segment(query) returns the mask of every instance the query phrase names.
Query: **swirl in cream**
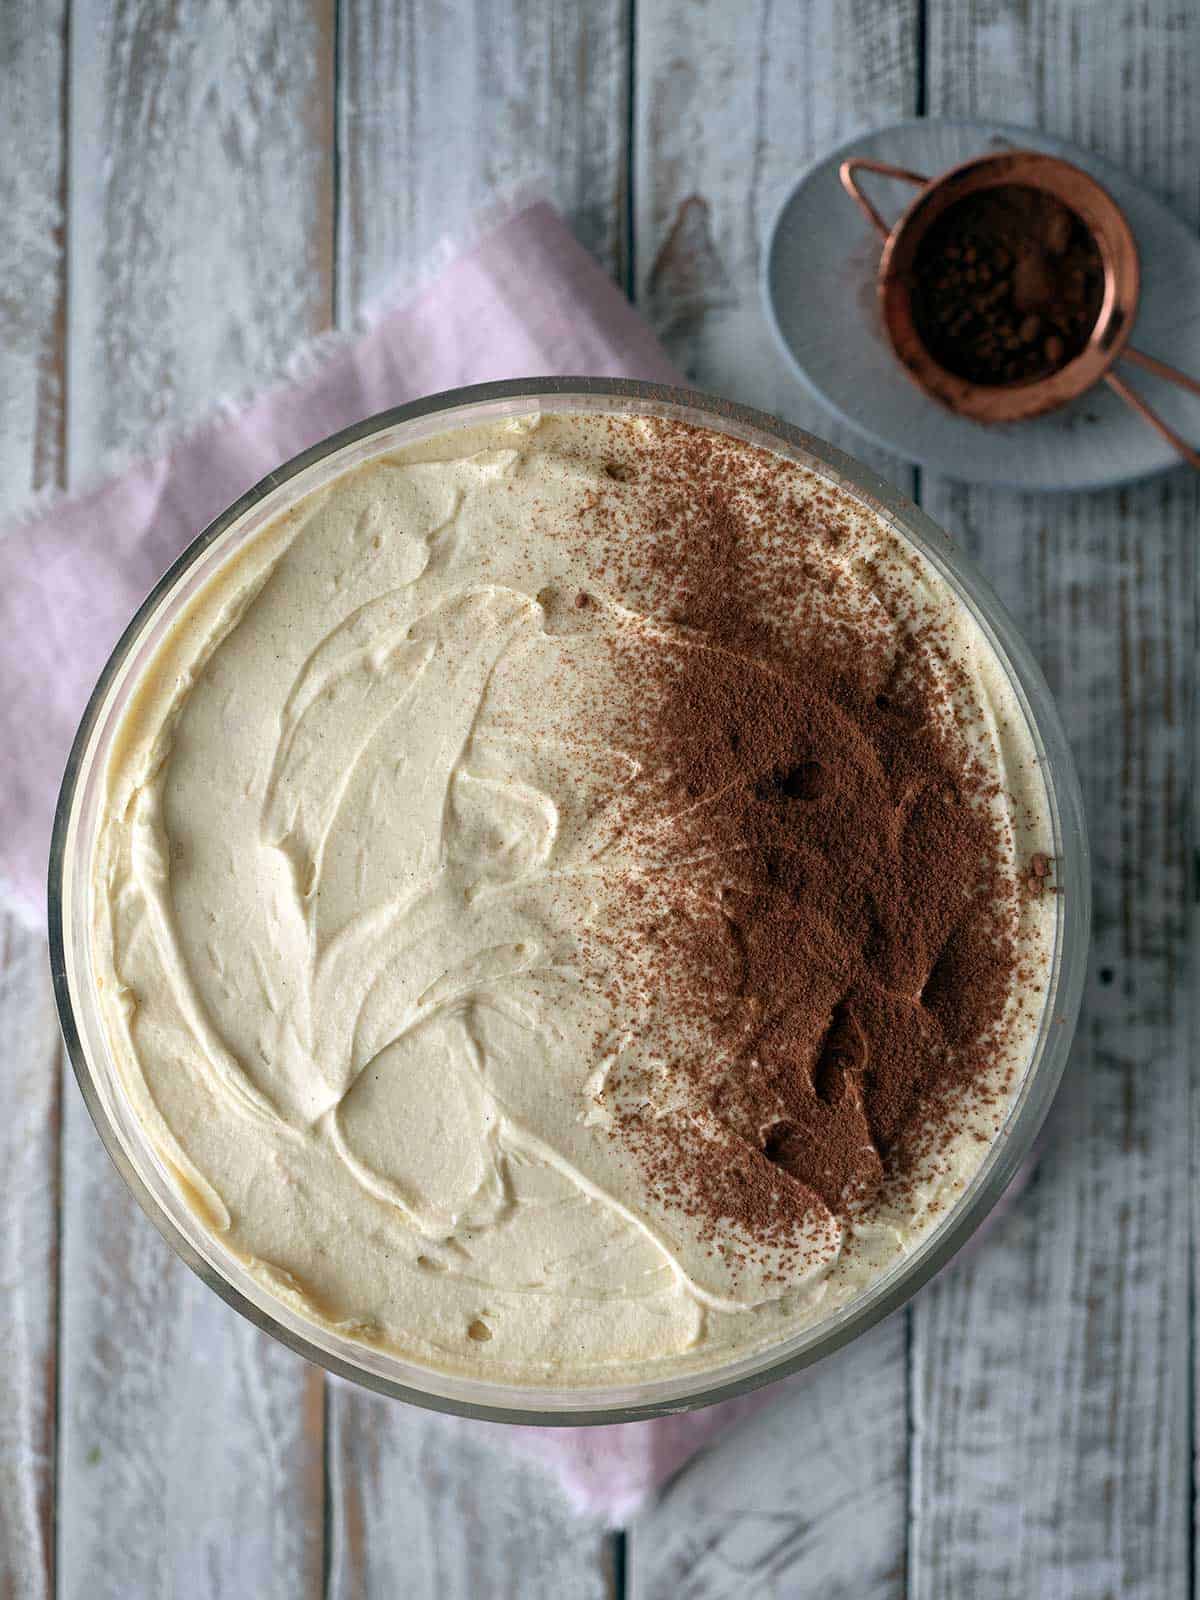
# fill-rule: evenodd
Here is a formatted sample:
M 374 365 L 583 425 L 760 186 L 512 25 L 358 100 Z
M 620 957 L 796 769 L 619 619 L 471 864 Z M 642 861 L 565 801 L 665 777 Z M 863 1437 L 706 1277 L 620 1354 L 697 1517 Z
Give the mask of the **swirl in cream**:
M 636 453 L 645 421 L 546 416 L 445 436 L 354 470 L 301 502 L 224 563 L 177 621 L 124 716 L 95 853 L 95 969 L 121 1082 L 162 1161 L 223 1246 L 313 1319 L 437 1369 L 566 1386 L 710 1366 L 780 1339 L 845 1302 L 910 1246 L 965 1186 L 1005 1108 L 979 1106 L 925 1186 L 853 1223 L 816 1214 L 803 1267 L 780 1274 L 770 1250 L 731 1266 L 683 1213 L 652 1193 L 611 1125 L 630 1082 L 666 1117 L 680 1109 L 666 1062 L 647 1058 L 638 1022 L 655 997 L 633 949 L 603 970 L 630 877 L 687 870 L 671 856 L 669 818 L 641 816 L 639 764 L 620 740 L 619 636 L 660 630 L 634 580 L 606 591 L 582 528 L 599 482 L 622 499 L 623 538 L 638 524 L 638 495 L 602 476 L 615 445 Z M 1014 859 L 1049 845 L 1045 798 L 1025 724 L 999 662 L 945 587 L 886 527 L 849 503 L 857 535 L 831 562 L 890 562 L 956 623 L 957 658 L 970 674 L 978 750 L 1002 777 Z M 1038 1017 L 1015 1004 L 1006 1068 L 1027 1058 Z M 1031 902 L 1022 934 L 1037 960 L 1047 960 L 1050 911 Z M 795 467 L 789 489 L 799 498 L 828 486 Z

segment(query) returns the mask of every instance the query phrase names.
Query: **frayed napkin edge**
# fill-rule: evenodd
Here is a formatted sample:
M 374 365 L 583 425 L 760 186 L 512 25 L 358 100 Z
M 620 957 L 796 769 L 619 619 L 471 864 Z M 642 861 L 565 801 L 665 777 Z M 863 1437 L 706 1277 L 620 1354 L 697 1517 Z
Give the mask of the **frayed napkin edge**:
M 346 327 L 329 328 L 308 336 L 297 344 L 282 364 L 230 394 L 218 395 L 211 405 L 190 421 L 162 420 L 142 432 L 136 445 L 111 449 L 84 477 L 40 489 L 0 517 L 0 539 L 10 530 L 35 525 L 68 503 L 98 493 L 129 473 L 142 470 L 182 447 L 202 442 L 207 434 L 238 423 L 254 405 L 281 399 L 315 381 L 332 361 L 394 313 L 401 311 L 456 262 L 482 245 L 486 239 L 541 203 L 555 204 L 550 184 L 544 176 L 535 175 L 513 181 L 475 211 L 461 229 L 441 235 L 417 267 L 375 294 L 369 295 Z M 5 886 L 7 902 L 21 900 Z

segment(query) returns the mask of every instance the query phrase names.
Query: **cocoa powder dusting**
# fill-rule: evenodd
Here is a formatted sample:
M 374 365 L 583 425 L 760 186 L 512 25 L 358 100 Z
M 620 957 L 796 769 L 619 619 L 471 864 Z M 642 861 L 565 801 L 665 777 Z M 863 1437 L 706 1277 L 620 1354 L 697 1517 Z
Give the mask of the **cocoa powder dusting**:
M 995 779 L 969 755 L 952 658 L 941 637 L 947 616 L 928 614 L 898 580 L 835 560 L 854 532 L 843 503 L 829 491 L 800 499 L 784 487 L 794 469 L 707 431 L 663 422 L 635 465 L 619 461 L 584 522 L 598 605 L 605 590 L 646 596 L 649 622 L 622 628 L 613 647 L 629 704 L 622 737 L 641 770 L 631 828 L 668 842 L 674 870 L 629 877 L 621 938 L 656 1000 L 642 1051 L 663 1061 L 680 1094 L 680 1115 L 654 1113 L 634 1081 L 613 1080 L 614 1137 L 627 1144 L 653 1191 L 692 1215 L 714 1248 L 729 1253 L 731 1232 L 782 1251 L 784 1269 L 802 1259 L 824 1218 L 856 1212 L 953 1131 L 956 1097 L 993 1059 L 1016 968 L 1015 895 L 1000 829 L 987 807 Z M 631 536 L 617 497 L 633 493 L 642 537 Z
M 945 368 L 976 383 L 992 386 L 1029 382 L 1049 376 L 1082 352 L 1100 313 L 1104 288 L 1103 262 L 1099 248 L 1080 218 L 1053 196 L 1028 186 L 1008 184 L 972 192 L 950 205 L 921 242 L 912 268 L 913 312 L 917 328 L 928 349 Z

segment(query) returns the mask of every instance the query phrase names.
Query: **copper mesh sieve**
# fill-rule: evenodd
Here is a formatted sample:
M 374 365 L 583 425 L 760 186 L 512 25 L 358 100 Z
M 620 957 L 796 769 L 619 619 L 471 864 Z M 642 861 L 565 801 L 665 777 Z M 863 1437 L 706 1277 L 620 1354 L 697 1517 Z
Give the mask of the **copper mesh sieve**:
M 1128 345 L 1141 292 L 1138 250 L 1126 216 L 1106 190 L 1088 174 L 1064 160 L 1034 151 L 1016 150 L 974 158 L 933 179 L 884 162 L 852 157 L 838 169 L 841 182 L 884 240 L 878 271 L 879 302 L 886 333 L 902 366 L 917 385 L 944 407 L 982 423 L 1011 422 L 1035 417 L 1062 407 L 1102 380 L 1193 467 L 1200 471 L 1200 452 L 1189 444 L 1114 370 L 1119 359 L 1200 396 L 1200 381 Z M 1030 187 L 1052 196 L 1077 216 L 1093 238 L 1102 260 L 1103 294 L 1099 313 L 1083 351 L 1047 376 L 1030 381 L 1001 385 L 981 385 L 948 370 L 934 358 L 917 330 L 913 305 L 913 268 L 918 248 L 932 224 L 966 194 L 1007 185 Z M 921 192 L 891 227 L 859 185 L 861 171 L 917 184 Z

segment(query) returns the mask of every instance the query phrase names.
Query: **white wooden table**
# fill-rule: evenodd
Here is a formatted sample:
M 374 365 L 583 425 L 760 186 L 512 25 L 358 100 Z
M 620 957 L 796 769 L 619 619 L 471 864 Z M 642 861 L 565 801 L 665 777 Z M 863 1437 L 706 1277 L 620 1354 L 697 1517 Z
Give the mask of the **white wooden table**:
M 474 1432 L 340 1386 L 251 1330 L 181 1267 L 124 1193 L 62 1065 L 41 944 L 0 921 L 0 1597 L 215 1597 L 737 1596 L 1184 1596 L 1195 1572 L 1191 1280 L 1194 1269 L 1191 953 L 1198 480 L 1183 473 L 1120 493 L 1056 499 L 971 490 L 878 463 L 973 549 L 1026 629 L 1059 698 L 1081 767 L 1098 865 L 1095 955 L 1076 1052 L 1045 1161 L 1020 1205 L 981 1252 L 685 1471 L 660 1502 L 618 1536 L 570 1517 L 554 1486 Z M 541 173 L 584 241 L 627 289 L 695 382 L 834 434 L 782 368 L 760 312 L 757 278 L 764 231 L 782 190 L 809 159 L 860 127 L 915 112 L 1003 117 L 1074 137 L 1123 164 L 1194 224 L 1200 221 L 1200 9 L 1193 0 L 709 0 L 211 0 L 0 0 L 0 498 L 15 507 L 37 490 L 83 481 L 107 458 L 273 374 L 302 336 L 351 321 L 362 299 L 405 273 L 500 185 Z

